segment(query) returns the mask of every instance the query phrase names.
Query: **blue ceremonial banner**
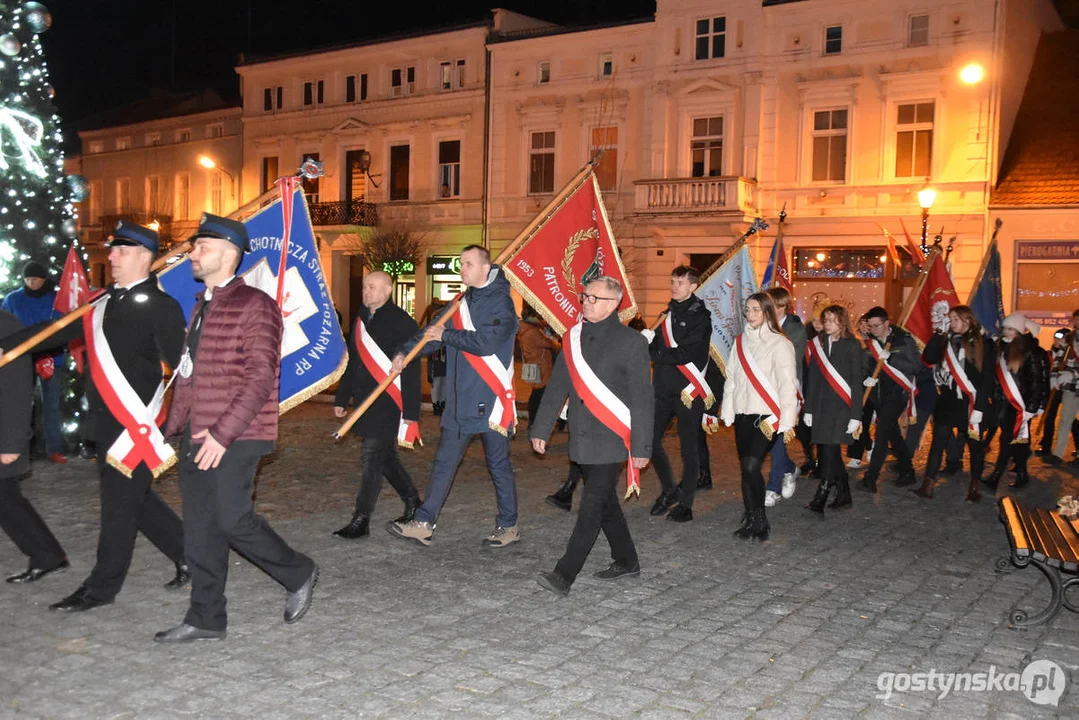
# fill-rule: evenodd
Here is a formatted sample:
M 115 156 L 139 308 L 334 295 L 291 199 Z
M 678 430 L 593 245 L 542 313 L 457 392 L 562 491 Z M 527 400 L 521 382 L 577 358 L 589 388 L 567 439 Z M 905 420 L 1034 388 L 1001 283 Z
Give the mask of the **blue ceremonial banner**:
M 743 243 L 743 247 L 703 281 L 696 294 L 704 301 L 712 315 L 711 355 L 724 375 L 726 363 L 736 338 L 742 332 L 744 321 L 743 315 L 746 299 L 759 290 L 748 246 Z
M 284 413 L 337 381 L 347 365 L 347 350 L 321 266 L 306 202 L 301 188 L 296 188 L 291 197 L 292 212 L 283 285 L 280 294 L 284 328 L 283 332 L 279 403 L 280 412 Z M 245 221 L 250 244 L 237 274 L 275 299 L 279 296 L 279 278 L 285 224 L 281 197 Z M 188 320 L 205 286 L 193 278 L 189 261 L 186 257 L 158 275 L 163 290 L 179 302 Z
M 773 287 L 777 252 L 780 240 L 777 238 L 770 253 L 767 265 L 763 275 L 760 287 L 766 289 Z
M 1001 278 L 1001 258 L 995 238 L 990 244 L 975 282 L 968 303 L 978 321 L 990 336 L 997 337 L 1001 336 L 1004 314 Z

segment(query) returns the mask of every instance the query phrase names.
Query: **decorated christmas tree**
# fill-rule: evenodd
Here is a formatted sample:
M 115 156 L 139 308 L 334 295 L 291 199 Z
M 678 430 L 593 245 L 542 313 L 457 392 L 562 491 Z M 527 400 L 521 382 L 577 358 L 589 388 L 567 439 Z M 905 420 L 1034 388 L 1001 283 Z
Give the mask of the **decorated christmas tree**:
M 0 0 L 0 297 L 17 288 L 22 284 L 22 267 L 32 259 L 45 266 L 53 280 L 59 280 L 68 247 L 73 243 L 85 261 L 84 251 L 77 246 L 76 212 L 73 203 L 86 199 L 86 180 L 77 175 L 65 177 L 60 120 L 52 103 L 53 92 L 39 35 L 49 29 L 52 19 L 48 9 L 40 3 Z M 69 364 L 61 397 L 61 423 L 70 443 L 77 442 L 82 398 L 79 376 L 68 357 Z

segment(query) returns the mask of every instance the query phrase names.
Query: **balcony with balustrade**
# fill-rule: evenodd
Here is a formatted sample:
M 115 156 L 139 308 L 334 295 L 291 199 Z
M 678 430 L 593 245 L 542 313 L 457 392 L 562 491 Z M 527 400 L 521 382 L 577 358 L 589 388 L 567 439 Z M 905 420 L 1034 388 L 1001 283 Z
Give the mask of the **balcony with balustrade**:
M 324 202 L 312 202 L 308 205 L 312 224 L 316 227 L 333 227 L 350 226 L 373 227 L 378 225 L 378 210 L 376 205 L 360 198 L 355 199 Z
M 757 213 L 757 184 L 756 179 L 736 176 L 703 177 L 637 180 L 635 184 L 634 212 L 640 216 L 676 216 L 721 215 L 738 216 L 751 215 Z

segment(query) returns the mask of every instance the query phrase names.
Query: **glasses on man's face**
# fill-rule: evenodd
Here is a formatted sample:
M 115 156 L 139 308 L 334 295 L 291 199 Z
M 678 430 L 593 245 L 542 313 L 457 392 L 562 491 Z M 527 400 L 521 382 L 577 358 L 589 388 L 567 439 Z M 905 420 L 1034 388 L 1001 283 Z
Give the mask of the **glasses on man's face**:
M 617 300 L 617 298 L 611 297 L 606 297 L 585 293 L 579 293 L 578 297 L 580 302 L 583 304 L 586 302 L 594 306 L 598 300 Z

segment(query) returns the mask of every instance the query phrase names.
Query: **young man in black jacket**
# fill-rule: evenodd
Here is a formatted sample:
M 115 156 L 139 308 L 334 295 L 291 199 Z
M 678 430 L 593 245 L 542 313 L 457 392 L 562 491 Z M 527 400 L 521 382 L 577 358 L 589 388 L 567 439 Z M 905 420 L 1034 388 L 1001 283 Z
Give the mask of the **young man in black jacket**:
M 408 364 L 388 392 L 383 392 L 352 428 L 353 434 L 364 439 L 361 458 L 362 476 L 354 513 L 348 524 L 333 534 L 344 539 L 355 539 L 369 534 L 369 526 L 384 474 L 405 504 L 404 514 L 394 522 L 406 523 L 412 520 L 420 503 L 419 495 L 409 474 L 400 461 L 396 446 L 399 441 L 409 447 L 416 441 L 421 395 L 419 361 Z M 336 394 L 334 412 L 336 417 L 343 418 L 350 402 L 361 403 L 390 372 L 392 353 L 417 332 L 418 326 L 414 319 L 391 301 L 393 281 L 386 272 L 376 271 L 365 276 L 363 282 L 363 300 L 350 341 L 348 367 Z

